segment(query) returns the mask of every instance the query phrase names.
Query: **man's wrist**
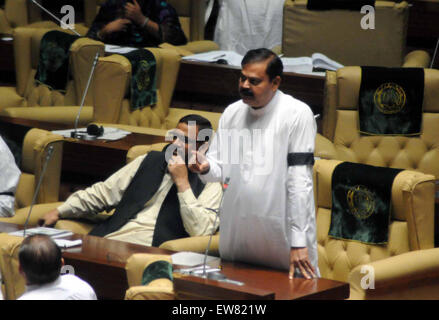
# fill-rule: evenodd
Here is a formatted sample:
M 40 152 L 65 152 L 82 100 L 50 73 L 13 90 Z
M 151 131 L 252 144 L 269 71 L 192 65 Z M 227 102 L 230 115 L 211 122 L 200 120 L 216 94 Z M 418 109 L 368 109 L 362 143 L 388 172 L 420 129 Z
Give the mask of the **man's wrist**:
M 182 179 L 184 180 L 176 180 L 175 182 L 177 189 L 177 190 L 179 193 L 183 193 L 184 192 L 190 188 L 190 185 L 187 179 L 186 180 Z

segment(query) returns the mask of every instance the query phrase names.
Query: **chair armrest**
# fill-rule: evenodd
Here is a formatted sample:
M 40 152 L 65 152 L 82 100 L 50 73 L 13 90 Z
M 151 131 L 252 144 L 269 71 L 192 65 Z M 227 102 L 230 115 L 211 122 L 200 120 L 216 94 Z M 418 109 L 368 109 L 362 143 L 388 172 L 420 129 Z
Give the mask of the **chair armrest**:
M 80 106 L 50 106 L 48 107 L 25 107 L 7 108 L 1 111 L 0 110 L 0 115 L 3 116 L 19 118 L 42 121 L 71 125 L 73 126 L 79 110 Z M 93 121 L 93 107 L 89 106 L 84 106 L 82 110 L 78 126 L 84 126 Z
M 85 235 L 89 233 L 93 228 L 96 224 L 89 222 L 72 220 L 60 219 L 55 225 L 56 230 L 57 229 L 68 230 L 74 233 L 79 234 Z
M 160 44 L 160 48 L 172 49 L 176 51 L 179 55 L 183 56 L 187 56 L 199 53 L 207 52 L 212 51 L 219 50 L 219 48 L 218 44 L 212 41 L 208 40 L 202 40 L 200 41 L 195 41 L 189 42 L 185 45 L 179 46 L 175 46 L 168 43 L 164 43 Z
M 125 300 L 175 300 L 174 292 L 172 285 L 168 287 L 150 285 L 148 286 L 136 286 L 130 288 L 126 291 Z
M 376 261 L 367 265 L 368 272 L 361 270 L 363 266 L 359 266 L 353 269 L 349 275 L 350 291 L 350 299 L 439 299 L 439 248 L 414 251 L 384 259 Z M 363 289 L 361 284 L 371 284 L 364 278 L 373 275 L 374 277 L 374 288 Z M 373 270 L 373 272 L 368 271 Z
M 179 252 L 184 251 L 188 251 L 200 253 L 204 253 L 208 244 L 210 236 L 198 236 L 194 237 L 190 237 L 174 240 L 167 241 L 158 246 L 162 249 L 166 249 Z M 212 237 L 212 241 L 210 246 L 209 253 L 211 255 L 219 256 L 219 234 L 217 234 Z
M 429 68 L 431 58 L 427 51 L 420 50 L 416 50 L 407 54 L 404 59 L 403 63 L 403 67 L 414 67 Z
M 320 134 L 316 134 L 315 152 L 315 156 L 322 159 L 328 159 L 328 160 L 337 158 L 337 153 L 333 144 L 331 141 Z
M 52 202 L 54 203 L 37 204 L 33 206 L 30 218 L 27 226 L 36 226 L 39 219 L 43 217 L 47 213 L 52 210 L 55 209 L 63 203 L 61 202 Z M 25 222 L 29 213 L 30 207 L 27 207 L 16 210 L 14 217 L 4 218 L 0 218 L 0 222 L 11 223 L 15 224 L 24 225 Z

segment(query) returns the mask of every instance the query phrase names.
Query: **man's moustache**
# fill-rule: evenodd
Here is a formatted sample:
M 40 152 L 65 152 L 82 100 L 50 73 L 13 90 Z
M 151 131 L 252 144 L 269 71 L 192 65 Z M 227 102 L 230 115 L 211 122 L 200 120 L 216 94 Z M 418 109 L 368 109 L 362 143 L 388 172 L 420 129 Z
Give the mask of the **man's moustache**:
M 251 97 L 255 96 L 254 95 L 252 91 L 243 89 L 241 91 L 240 89 L 240 94 L 244 96 Z

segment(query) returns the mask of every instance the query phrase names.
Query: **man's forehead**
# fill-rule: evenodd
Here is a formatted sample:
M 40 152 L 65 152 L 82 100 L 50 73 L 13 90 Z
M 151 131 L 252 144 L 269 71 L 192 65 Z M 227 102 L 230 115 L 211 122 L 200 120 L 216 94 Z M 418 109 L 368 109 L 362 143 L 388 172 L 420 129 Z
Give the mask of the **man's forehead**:
M 246 76 L 249 77 L 257 77 L 262 78 L 266 76 L 267 76 L 266 70 L 267 70 L 268 61 L 262 61 L 258 62 L 252 62 L 247 64 L 242 67 L 241 73 Z
M 198 130 L 198 127 L 195 122 L 195 124 L 190 123 L 189 125 L 186 123 L 182 122 L 177 124 L 177 129 L 181 131 L 186 135 L 188 134 L 189 130 L 193 131 L 194 130 Z

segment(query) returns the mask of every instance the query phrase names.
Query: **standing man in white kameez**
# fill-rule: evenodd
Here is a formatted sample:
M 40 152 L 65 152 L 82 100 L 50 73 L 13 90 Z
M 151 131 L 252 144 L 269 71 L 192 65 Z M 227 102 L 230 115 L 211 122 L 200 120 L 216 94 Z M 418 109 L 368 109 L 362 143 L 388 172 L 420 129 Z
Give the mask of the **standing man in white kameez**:
M 206 156 L 201 150 L 192 153 L 197 157 L 192 159 L 192 169 L 200 173 L 201 180 L 207 181 L 229 181 L 229 186 L 225 194 L 221 210 L 220 233 L 220 254 L 223 259 L 258 264 L 289 271 L 290 278 L 301 275 L 307 279 L 318 276 L 315 212 L 313 193 L 312 171 L 316 129 L 316 123 L 312 112 L 306 104 L 278 90 L 283 70 L 282 61 L 269 49 L 257 49 L 248 51 L 243 60 L 239 88 L 242 99 L 226 108 L 220 120 L 218 130 Z

